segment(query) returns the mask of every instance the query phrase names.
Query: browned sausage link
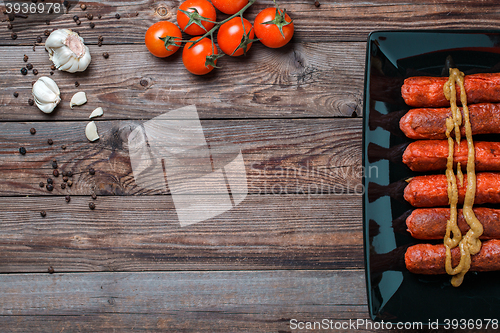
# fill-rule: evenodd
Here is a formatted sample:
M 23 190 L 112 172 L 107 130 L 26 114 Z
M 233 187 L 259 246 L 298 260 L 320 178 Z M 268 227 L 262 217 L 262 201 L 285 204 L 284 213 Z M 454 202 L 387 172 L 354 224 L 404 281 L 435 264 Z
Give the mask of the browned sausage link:
M 446 139 L 446 118 L 451 116 L 450 108 L 420 108 L 418 109 L 413 109 L 406 113 L 400 120 L 400 128 L 407 137 L 413 139 Z M 490 103 L 477 104 L 469 105 L 471 129 L 473 135 L 482 134 L 500 133 L 500 104 Z M 465 131 L 463 127 L 461 129 L 462 134 L 465 138 Z
M 402 160 L 411 170 L 419 172 L 442 170 L 446 169 L 448 153 L 448 140 L 421 140 L 410 143 L 403 154 Z M 475 165 L 476 171 L 500 171 L 500 142 L 485 142 L 477 141 L 475 144 Z M 455 142 L 454 155 L 455 167 L 459 161 L 464 171 L 467 164 L 467 157 L 468 149 L 466 140 L 462 140 L 459 147 Z
M 449 102 L 445 97 L 443 93 L 443 87 L 449 77 L 427 77 L 412 77 L 405 79 L 404 83 L 401 89 L 402 96 L 406 104 L 413 107 L 442 107 L 449 106 Z M 468 104 L 488 102 L 500 102 L 500 73 L 483 73 L 481 74 L 467 75 L 464 80 L 464 84 L 467 96 Z M 461 101 L 459 95 L 460 90 L 457 84 L 457 102 Z
M 447 190 L 448 186 L 446 176 L 443 174 L 439 175 L 431 175 L 419 176 L 411 178 L 404 190 L 404 198 L 412 205 L 416 207 L 429 207 L 446 206 L 449 204 Z M 491 173 L 485 172 L 476 174 L 476 189 L 475 204 L 496 203 L 500 203 L 500 173 Z M 458 192 L 459 196 L 459 203 L 463 203 L 467 184 L 466 175 L 464 175 L 464 183 L 462 187 L 457 179 Z
M 407 229 L 414 238 L 426 240 L 437 239 L 443 239 L 445 235 L 447 222 L 450 216 L 450 208 L 422 208 L 420 209 L 415 209 L 406 220 Z M 492 239 L 496 238 L 500 239 L 500 210 L 482 207 L 473 209 L 476 216 L 483 226 L 483 233 L 480 239 Z M 462 209 L 458 209 L 458 219 L 457 223 L 463 235 L 470 229 L 462 214 Z
M 445 274 L 445 257 L 446 251 L 443 244 L 436 245 L 426 244 L 418 244 L 408 248 L 405 254 L 405 264 L 407 269 L 411 272 L 417 274 L 426 274 L 430 275 Z M 478 254 L 472 256 L 471 266 L 470 270 L 480 272 L 500 270 L 500 240 L 493 239 L 483 242 L 481 250 Z M 452 250 L 452 266 L 455 267 L 458 265 L 460 258 L 460 249 L 457 247 Z

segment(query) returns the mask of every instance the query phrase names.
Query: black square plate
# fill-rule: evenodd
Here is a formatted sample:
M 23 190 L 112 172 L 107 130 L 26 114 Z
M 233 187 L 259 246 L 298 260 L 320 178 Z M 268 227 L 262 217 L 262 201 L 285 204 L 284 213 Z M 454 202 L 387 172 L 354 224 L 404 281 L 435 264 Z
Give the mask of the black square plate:
M 411 76 L 429 75 L 434 76 L 449 76 L 444 70 L 447 57 L 451 56 L 456 66 L 466 74 L 485 72 L 500 72 L 500 31 L 383 31 L 371 33 L 368 40 L 365 78 L 363 154 L 364 175 L 363 180 L 365 191 L 363 199 L 364 237 L 367 288 L 370 314 L 373 320 L 396 322 L 448 323 L 453 319 L 489 319 L 498 318 L 500 305 L 500 272 L 478 273 L 468 272 L 461 287 L 451 287 L 449 275 L 433 276 L 416 275 L 407 271 L 404 264 L 404 254 L 408 246 L 421 242 L 412 238 L 406 230 L 405 220 L 412 208 L 402 197 L 406 179 L 416 175 L 401 162 L 401 154 L 410 141 L 399 129 L 399 119 L 409 108 L 402 99 L 400 90 L 404 79 Z M 489 140 L 499 141 L 498 136 L 491 136 Z

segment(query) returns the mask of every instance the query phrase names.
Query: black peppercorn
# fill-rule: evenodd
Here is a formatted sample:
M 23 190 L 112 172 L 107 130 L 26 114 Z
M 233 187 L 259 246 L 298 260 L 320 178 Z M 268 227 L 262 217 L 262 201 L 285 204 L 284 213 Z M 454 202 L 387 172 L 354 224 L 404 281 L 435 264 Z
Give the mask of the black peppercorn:
M 144 87 L 146 87 L 148 85 L 148 81 L 145 79 L 141 79 L 140 81 L 140 85 Z
M 89 12 L 86 16 L 88 20 L 92 20 L 93 19 L 93 15 L 90 13 Z
M 54 188 L 52 184 L 47 184 L 46 189 L 49 191 L 53 191 Z
M 320 7 L 320 2 L 319 1 L 315 1 L 314 5 L 317 7 Z
M 59 186 L 61 186 L 61 189 L 65 189 L 66 187 L 66 183 L 63 183 Z
M 46 212 L 45 211 L 41 211 L 40 213 L 41 217 L 46 217 Z
M 27 75 L 28 71 L 24 66 L 21 70 L 22 75 Z
M 53 75 L 55 73 L 52 71 L 51 70 L 50 75 Z
M 19 151 L 21 155 L 25 155 L 27 151 L 26 151 L 25 147 L 21 147 L 20 146 Z
M 30 131 L 30 132 L 32 135 L 36 134 L 36 129 L 35 128 L 31 128 Z
M 29 58 L 27 55 L 24 55 L 23 60 L 25 62 L 27 62 Z
M 63 6 L 67 8 L 69 7 L 69 1 L 68 0 L 64 0 L 63 2 Z
M 33 69 L 33 73 L 34 75 L 38 75 L 38 70 L 37 69 Z
M 49 35 L 50 37 L 50 31 L 49 30 L 45 30 L 44 33 L 44 35 L 48 37 Z
M 54 177 L 58 177 L 59 176 L 59 172 L 56 168 L 54 171 L 53 169 L 53 173 Z
M 48 139 L 47 142 L 49 145 L 53 145 L 53 140 L 52 139 Z
M 91 21 L 89 25 L 92 30 L 95 26 L 96 25 L 92 22 Z
M 91 196 L 93 200 L 96 200 L 97 199 L 97 195 L 94 193 L 93 192 Z
M 56 70 L 57 69 L 55 65 L 51 65 L 51 70 Z
M 53 179 L 52 178 L 48 178 L 47 180 L 47 184 L 53 184 Z
M 12 33 L 11 36 L 12 39 L 15 40 L 17 39 L 17 34 L 16 33 Z
M 32 70 L 33 69 L 33 65 L 30 63 L 29 62 L 26 66 L 27 70 Z
M 55 159 L 52 163 L 52 165 L 53 169 L 57 169 L 58 167 L 57 161 Z
M 51 265 L 48 269 L 48 273 L 51 274 L 55 273 L 54 272 L 54 269 Z
M 14 92 L 13 95 L 16 99 L 19 95 L 18 92 Z
M 9 23 L 8 26 L 7 26 L 9 30 L 12 30 L 13 29 L 13 25 Z
M 78 18 L 78 20 L 76 20 L 76 24 L 79 25 L 81 24 L 81 22 Z
M 100 47 L 102 46 L 102 41 L 98 41 L 97 45 Z
M 32 99 L 28 99 L 28 104 L 31 106 L 35 105 L 34 104 L 34 100 Z
M 68 182 L 69 178 L 65 175 L 64 174 L 63 172 L 63 178 L 62 178 L 64 182 Z
M 92 210 L 94 210 L 96 207 L 94 203 L 92 202 L 89 203 L 89 208 Z
M 101 41 L 102 42 L 104 38 L 102 37 L 104 36 L 100 35 L 98 37 L 98 41 Z
M 98 14 L 98 19 L 101 19 L 102 16 L 100 15 L 102 14 Z
M 39 187 L 43 188 L 45 186 L 44 182 L 40 182 L 39 185 Z
M 71 200 L 71 197 L 68 195 L 66 197 L 65 195 L 65 200 L 68 204 Z
M 73 18 L 73 19 L 75 22 L 80 18 L 76 15 L 74 15 Z
M 79 87 L 79 85 L 80 85 L 78 81 L 75 81 L 75 87 Z
M 38 43 L 42 43 L 42 37 L 41 36 L 37 36 L 36 42 Z
M 67 183 L 68 186 L 71 187 L 72 187 L 73 183 L 70 179 Z
M 95 170 L 93 168 L 89 168 L 89 174 L 91 175 L 95 175 Z
M 120 19 L 120 14 L 117 13 L 115 16 L 116 19 Z
M 73 175 L 72 171 L 69 171 L 66 173 L 67 177 L 72 177 Z
M 106 51 L 104 54 L 103 52 L 103 57 L 106 59 L 110 58 L 109 57 L 109 55 Z
M 81 4 L 80 6 L 81 10 L 84 10 L 82 11 L 86 10 L 87 6 L 85 4 Z
M 66 145 L 62 145 L 61 148 L 62 150 L 66 150 L 67 146 L 66 148 Z

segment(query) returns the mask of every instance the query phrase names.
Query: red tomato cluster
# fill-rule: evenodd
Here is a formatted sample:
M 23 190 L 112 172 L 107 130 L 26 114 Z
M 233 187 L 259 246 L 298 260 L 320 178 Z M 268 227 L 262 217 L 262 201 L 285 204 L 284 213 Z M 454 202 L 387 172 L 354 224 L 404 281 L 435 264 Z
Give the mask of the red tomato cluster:
M 213 32 L 218 29 L 217 38 L 218 47 L 226 54 L 232 56 L 239 56 L 245 54 L 256 40 L 256 36 L 266 47 L 277 48 L 286 45 L 292 38 L 294 31 L 294 25 L 288 14 L 277 8 L 266 8 L 258 14 L 253 25 L 246 19 L 242 17 L 242 12 L 256 0 L 212 0 L 212 4 L 207 0 L 186 0 L 179 6 L 177 14 L 177 22 L 179 26 L 167 21 L 156 22 L 146 31 L 145 43 L 149 51 L 157 57 L 167 57 L 175 53 L 185 41 L 182 57 L 186 69 L 193 74 L 202 75 L 209 73 L 216 66 L 218 58 L 223 55 L 218 53 L 218 48 L 208 36 L 213 36 Z M 233 15 L 221 22 L 216 22 L 216 8 L 223 13 Z M 196 36 L 187 41 L 182 40 L 181 30 L 190 35 Z

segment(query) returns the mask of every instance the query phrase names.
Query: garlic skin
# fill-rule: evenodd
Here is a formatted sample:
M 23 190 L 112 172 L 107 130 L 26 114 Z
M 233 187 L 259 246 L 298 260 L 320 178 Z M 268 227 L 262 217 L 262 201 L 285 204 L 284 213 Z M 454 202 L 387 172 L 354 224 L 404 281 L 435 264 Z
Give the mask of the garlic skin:
M 45 47 L 49 54 L 50 59 L 59 70 L 66 71 L 72 73 L 85 71 L 90 63 L 91 59 L 89 48 L 84 43 L 84 39 L 70 29 L 59 29 L 52 32 L 45 42 Z
M 79 92 L 75 94 L 74 94 L 70 102 L 70 107 L 72 110 L 74 105 L 79 106 L 84 104 L 88 101 L 87 100 L 85 92 Z
M 34 98 L 35 103 L 40 110 L 45 113 L 51 113 L 60 102 L 61 100 L 60 95 L 60 91 L 55 81 L 48 77 L 44 76 L 38 79 L 34 84 L 32 88 L 32 94 Z
M 88 123 L 86 127 L 85 132 L 87 139 L 92 142 L 98 140 L 99 138 L 98 132 L 97 131 L 97 127 L 94 121 L 92 121 Z

